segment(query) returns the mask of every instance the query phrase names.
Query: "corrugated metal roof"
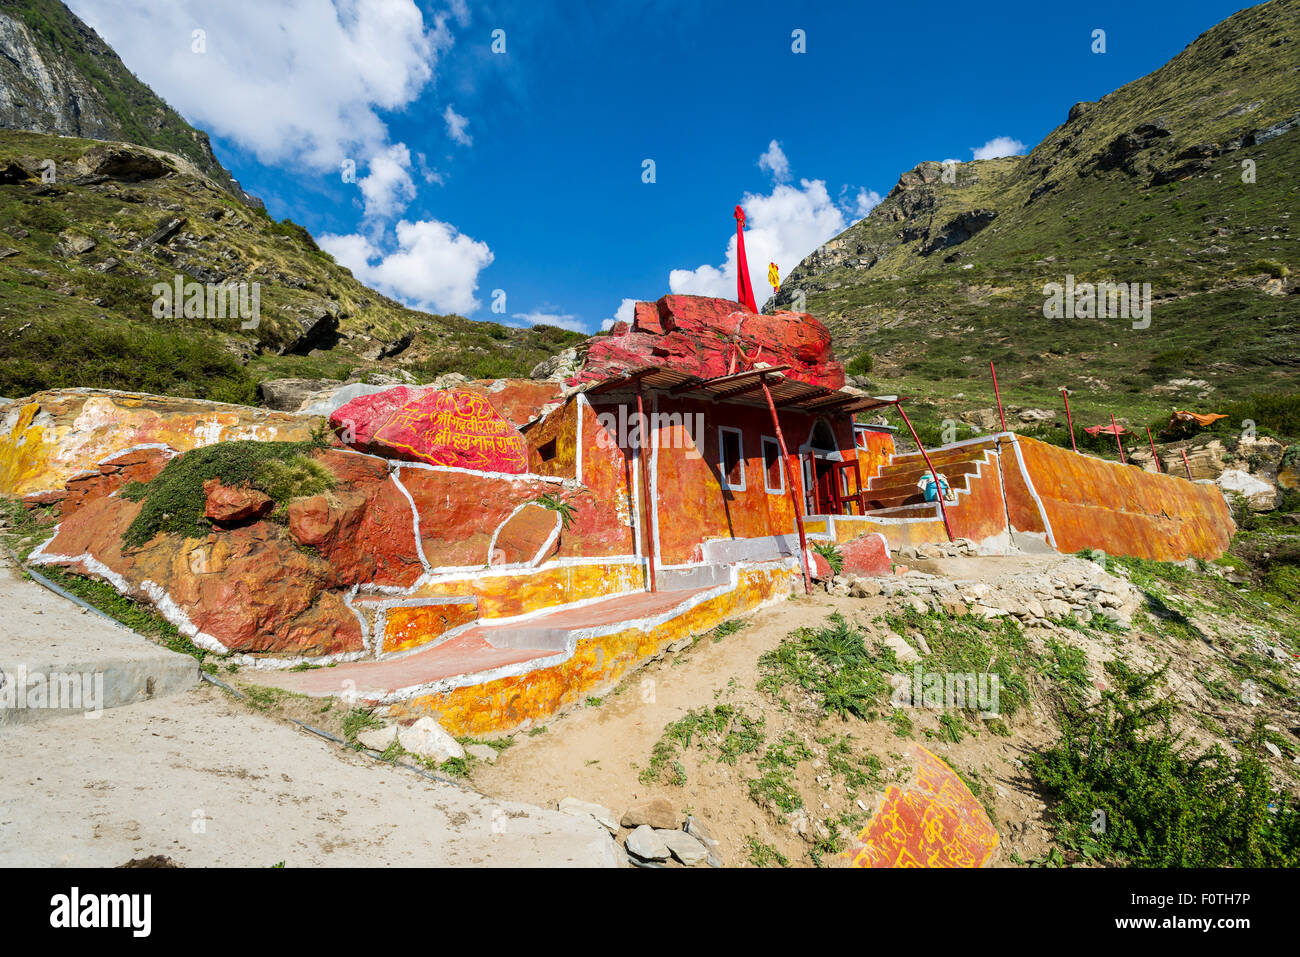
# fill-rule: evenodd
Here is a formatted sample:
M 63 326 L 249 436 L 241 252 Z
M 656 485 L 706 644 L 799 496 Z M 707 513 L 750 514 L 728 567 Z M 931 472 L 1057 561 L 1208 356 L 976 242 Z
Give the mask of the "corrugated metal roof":
M 854 414 L 894 403 L 898 397 L 875 397 L 844 389 L 832 389 L 807 383 L 783 376 L 788 366 L 762 367 L 736 374 L 706 379 L 663 366 L 646 366 L 629 370 L 623 377 L 604 380 L 585 390 L 591 395 L 632 389 L 638 381 L 643 388 L 678 395 L 766 406 L 766 400 L 762 394 L 761 381 L 766 380 L 777 410 L 790 409 L 808 413 L 827 412 Z

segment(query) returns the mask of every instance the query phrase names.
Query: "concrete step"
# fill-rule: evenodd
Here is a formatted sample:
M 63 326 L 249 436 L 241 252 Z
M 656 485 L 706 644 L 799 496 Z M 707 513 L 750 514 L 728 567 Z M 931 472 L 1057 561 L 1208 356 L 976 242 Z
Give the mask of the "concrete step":
M 970 462 L 971 463 L 983 461 L 989 448 L 982 446 L 970 446 L 949 450 L 936 450 L 929 453 L 930 461 L 937 468 Z M 926 459 L 916 452 L 895 456 L 890 462 L 879 469 L 876 475 L 881 476 L 896 475 L 907 472 L 927 469 Z
M 0 665 L 0 727 L 77 714 L 95 718 L 104 710 L 173 694 L 195 687 L 201 679 L 198 659 L 162 648 L 135 633 L 85 609 L 32 581 L 22 579 L 6 555 L 0 574 Z
M 897 473 L 885 476 L 873 476 L 868 483 L 867 491 L 871 497 L 884 497 L 896 494 L 903 494 L 916 490 L 917 482 L 922 476 L 929 474 L 929 469 L 923 465 L 905 473 Z M 963 462 L 948 465 L 942 468 L 936 466 L 936 470 L 942 473 L 954 487 L 962 486 L 966 476 L 973 476 L 979 473 L 981 462 Z

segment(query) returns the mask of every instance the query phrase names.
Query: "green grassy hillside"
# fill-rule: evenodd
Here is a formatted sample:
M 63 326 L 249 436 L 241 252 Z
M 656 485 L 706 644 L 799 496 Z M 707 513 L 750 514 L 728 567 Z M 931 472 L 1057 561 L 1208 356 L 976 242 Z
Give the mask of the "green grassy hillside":
M 108 149 L 102 142 L 0 130 L 0 395 L 15 397 L 50 387 L 97 386 L 243 402 L 255 402 L 257 381 L 288 376 L 341 378 L 371 370 L 406 369 L 423 382 L 446 370 L 478 377 L 527 375 L 534 364 L 584 337 L 544 325 L 525 330 L 414 311 L 362 285 L 317 246 L 303 228 L 250 208 L 181 159 L 123 146 L 115 154 L 126 156 L 136 173 L 87 174 L 86 161 Z M 240 318 L 154 318 L 154 283 L 172 283 L 177 275 L 201 283 L 261 283 L 261 321 L 256 329 L 242 329 Z M 40 161 L 56 161 L 55 183 L 42 182 Z M 143 167 L 151 177 L 133 181 Z
M 1201 36 L 1165 66 L 1094 103 L 1076 104 L 1068 118 L 1028 155 L 944 167 L 930 162 L 910 171 L 873 213 L 808 257 L 784 282 L 779 305 L 804 292 L 808 310 L 829 323 L 841 356 L 871 355 L 870 386 L 915 397 L 916 417 L 929 426 L 994 404 L 988 361 L 995 360 L 1006 404 L 1062 411 L 1059 389 L 1068 387 L 1078 423 L 1099 424 L 1112 412 L 1138 425 L 1167 418 L 1171 407 L 1222 412 L 1256 394 L 1296 393 L 1300 361 L 1300 252 L 1291 219 L 1300 201 L 1300 0 L 1278 0 L 1241 12 Z M 1079 282 L 1151 283 L 1150 326 L 1138 329 L 1120 318 L 1046 318 L 1044 284 L 1066 282 L 1067 275 Z

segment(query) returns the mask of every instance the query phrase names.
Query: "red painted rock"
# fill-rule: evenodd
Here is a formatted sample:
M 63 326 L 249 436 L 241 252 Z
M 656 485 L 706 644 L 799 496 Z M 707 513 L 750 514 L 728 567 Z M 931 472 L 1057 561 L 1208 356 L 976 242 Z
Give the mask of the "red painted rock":
M 810 548 L 808 553 L 809 557 L 809 569 L 814 580 L 822 581 L 827 580 L 833 577 L 833 572 L 827 559 L 819 553 Z
M 400 479 L 411 495 L 419 513 L 423 552 L 432 566 L 474 566 L 487 564 L 492 536 L 518 506 L 555 490 L 555 485 L 532 479 L 512 479 L 496 476 L 436 471 L 405 466 L 400 469 Z
M 338 451 L 324 451 L 317 459 L 333 472 L 339 484 L 328 494 L 294 500 L 288 507 L 289 532 L 298 543 L 315 548 L 330 564 L 330 586 L 348 586 L 362 582 L 385 586 L 410 586 L 424 570 L 416 548 L 414 513 L 410 502 L 390 477 L 387 461 Z
M 216 522 L 227 523 L 238 523 L 261 518 L 269 514 L 275 507 L 275 501 L 259 490 L 249 487 L 235 487 L 223 485 L 218 479 L 210 479 L 204 483 L 205 501 L 204 516 Z
M 879 808 L 844 854 L 857 867 L 913 867 L 980 868 L 987 863 L 998 843 L 998 835 L 983 807 L 953 770 L 939 758 L 919 745 L 911 748 L 917 765 L 914 781 L 901 787 L 890 785 Z
M 324 558 L 301 551 L 280 526 L 266 521 L 222 531 L 187 551 L 173 542 L 167 557 L 182 555 L 185 561 L 168 561 L 170 577 L 151 579 L 164 584 L 173 601 L 184 609 L 195 626 L 233 651 L 317 655 L 363 649 L 359 623 L 337 594 L 326 591 L 330 568 Z M 146 571 L 156 576 L 157 570 L 144 566 L 136 574 Z
M 383 392 L 354 399 L 330 414 L 330 422 L 345 444 L 386 457 L 479 471 L 519 474 L 527 471 L 527 455 L 523 437 L 486 397 L 462 390 L 417 392 L 406 387 L 397 387 Z
M 95 499 L 108 496 L 130 482 L 148 482 L 160 473 L 172 456 L 171 450 L 163 448 L 128 449 L 99 463 L 93 471 L 86 471 L 73 476 L 67 481 L 61 513 L 66 515 Z
M 616 325 L 609 336 L 593 339 L 582 370 L 568 384 L 599 381 L 645 366 L 663 366 L 705 378 L 720 376 L 752 367 L 755 362 L 789 366 L 787 377 L 829 388 L 841 388 L 845 382 L 843 368 L 834 358 L 828 329 L 807 313 L 780 312 L 770 315 L 754 313 L 734 301 L 698 296 L 666 295 L 655 303 L 637 302 L 631 327 Z
M 363 649 L 358 619 L 343 602 L 341 594 L 328 590 L 334 573 L 327 559 L 302 551 L 280 526 L 264 521 L 228 529 L 215 527 L 205 539 L 186 538 L 170 533 L 159 534 L 142 547 L 124 550 L 120 539 L 142 505 L 119 497 L 98 497 L 66 516 L 45 552 L 51 562 L 100 578 L 107 567 L 114 585 L 137 599 L 166 607 L 176 623 L 176 610 L 191 624 L 230 650 L 258 653 L 314 655 Z
M 874 577 L 890 575 L 892 566 L 888 546 L 883 536 L 878 533 L 871 533 L 842 544 L 838 547 L 843 560 L 843 573 Z
M 489 563 L 495 566 L 511 564 L 535 564 L 558 552 L 561 517 L 557 511 L 533 504 L 524 506 L 506 521 L 499 529 Z

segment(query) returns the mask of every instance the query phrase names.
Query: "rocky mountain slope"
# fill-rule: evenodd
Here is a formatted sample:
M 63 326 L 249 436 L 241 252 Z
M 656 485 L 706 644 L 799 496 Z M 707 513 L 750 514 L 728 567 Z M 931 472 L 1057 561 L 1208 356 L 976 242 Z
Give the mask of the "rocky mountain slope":
M 1162 68 L 1093 103 L 1075 103 L 1064 122 L 1026 156 L 956 164 L 924 163 L 906 173 L 874 212 L 808 256 L 788 277 L 772 306 L 787 309 L 799 293 L 832 330 L 841 357 L 872 356 L 849 370 L 869 373 L 871 386 L 918 397 L 918 417 L 934 428 L 941 418 L 967 419 L 994 401 L 987 363 L 994 359 L 1008 404 L 1057 410 L 1056 437 L 1064 435 L 1059 389 L 1071 388 L 1076 421 L 1103 422 L 1112 410 L 1137 425 L 1167 419 L 1171 406 L 1212 410 L 1257 393 L 1294 393 L 1300 358 L 1300 252 L 1291 222 L 1300 188 L 1300 0 L 1275 0 L 1240 12 L 1205 33 Z M 1066 283 L 1150 283 L 1151 318 L 1045 317 L 1045 283 Z
M 260 201 L 247 195 L 213 154 L 207 134 L 194 128 L 131 73 L 108 45 L 57 0 L 0 0 L 0 395 L 15 396 L 66 386 L 114 388 L 246 403 L 259 400 L 258 384 L 269 379 L 346 380 L 381 374 L 395 381 L 424 381 L 451 370 L 479 378 L 528 374 L 536 364 L 583 338 L 549 326 L 525 330 L 414 311 L 358 283 L 293 222 L 270 220 Z M 210 291 L 233 284 L 247 309 L 238 315 Z M 181 293 L 159 302 L 164 284 Z
M 261 202 L 243 192 L 234 178 L 214 156 L 207 134 L 193 127 L 131 73 L 108 45 L 58 0 L 0 0 L 0 128 L 133 143 L 179 154 L 228 191 L 256 206 Z
M 583 337 L 545 326 L 522 329 L 414 311 L 362 285 L 316 245 L 306 230 L 287 220 L 276 223 L 259 208 L 250 208 L 181 156 L 134 146 L 30 133 L 0 132 L 0 395 L 19 396 L 54 387 L 105 387 L 246 403 L 257 402 L 257 382 L 283 377 L 346 379 L 379 372 L 403 381 L 425 381 L 450 370 L 481 378 L 528 374 L 535 364 Z M 228 308 L 218 315 L 206 294 L 211 287 L 245 283 L 250 307 L 254 283 L 259 297 L 256 322 Z M 193 283 L 204 290 L 198 308 L 168 309 L 158 286 L 174 287 L 180 281 L 188 304 Z

